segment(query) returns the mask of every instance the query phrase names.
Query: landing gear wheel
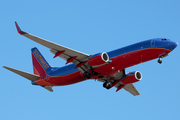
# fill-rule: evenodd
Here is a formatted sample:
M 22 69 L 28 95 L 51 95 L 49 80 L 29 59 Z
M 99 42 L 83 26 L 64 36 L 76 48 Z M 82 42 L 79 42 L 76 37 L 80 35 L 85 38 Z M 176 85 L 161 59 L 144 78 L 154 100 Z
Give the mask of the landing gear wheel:
M 105 83 L 104 81 L 103 86 L 105 89 L 108 83 L 106 82 Z
M 159 64 L 163 63 L 162 62 L 161 58 L 159 58 L 158 61 Z
M 111 87 L 111 85 L 109 83 L 106 87 L 106 89 L 110 89 Z
M 85 77 L 88 79 L 92 78 L 91 77 L 91 74 L 87 72 L 84 72 L 83 75 Z
M 111 87 L 111 86 L 108 82 L 104 82 L 103 87 L 107 89 L 110 89 Z

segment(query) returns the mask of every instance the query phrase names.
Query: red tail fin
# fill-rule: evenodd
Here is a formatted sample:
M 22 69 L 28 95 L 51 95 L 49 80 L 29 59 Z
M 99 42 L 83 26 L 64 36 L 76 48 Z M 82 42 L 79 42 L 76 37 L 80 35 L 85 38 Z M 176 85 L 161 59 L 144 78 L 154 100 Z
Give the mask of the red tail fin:
M 39 75 L 46 74 L 46 72 L 48 72 L 51 68 L 51 67 L 41 54 L 36 47 L 31 49 L 32 53 L 32 57 L 33 67 L 34 74 Z

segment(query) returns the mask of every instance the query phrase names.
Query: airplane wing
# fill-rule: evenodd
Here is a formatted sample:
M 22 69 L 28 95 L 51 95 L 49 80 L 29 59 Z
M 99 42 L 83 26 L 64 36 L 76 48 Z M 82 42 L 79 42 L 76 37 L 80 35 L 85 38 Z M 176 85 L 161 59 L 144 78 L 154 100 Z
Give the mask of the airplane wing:
M 123 88 L 130 93 L 135 96 L 137 95 L 141 95 L 140 94 L 136 88 L 133 84 L 128 84 L 123 87 Z M 125 74 L 125 69 L 123 70 L 122 71 L 111 76 L 112 77 L 114 77 L 114 82 L 121 79 Z M 103 79 L 98 79 L 98 81 L 103 82 L 107 81 L 107 78 L 101 78 Z M 121 84 L 121 82 L 117 83 L 114 87 L 118 88 Z
M 83 62 L 90 57 L 90 55 L 80 52 L 76 51 L 58 44 L 51 42 L 41 38 L 35 36 L 21 30 L 16 21 L 15 23 L 18 33 L 38 43 L 42 45 L 51 49 L 50 51 L 54 54 L 55 54 L 54 58 L 58 56 L 63 59 L 67 61 L 67 63 L 71 62 L 75 64 L 76 65 L 77 65 Z M 85 68 L 82 67 L 79 67 L 80 71 L 82 71 L 87 68 L 83 67 Z

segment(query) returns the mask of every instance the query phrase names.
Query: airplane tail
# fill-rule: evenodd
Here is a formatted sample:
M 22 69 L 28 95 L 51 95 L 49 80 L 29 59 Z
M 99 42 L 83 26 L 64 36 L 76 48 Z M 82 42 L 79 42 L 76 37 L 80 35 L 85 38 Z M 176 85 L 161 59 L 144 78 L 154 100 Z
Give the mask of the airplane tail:
M 51 70 L 51 68 L 52 68 L 42 55 L 36 47 L 35 47 L 31 49 L 32 55 L 33 68 L 34 74 L 38 75 L 42 75 L 47 73 L 47 72 Z
M 5 68 L 23 77 L 29 80 L 33 83 L 35 83 L 33 82 L 41 77 L 38 75 L 33 74 L 19 70 L 5 66 L 2 66 Z M 53 90 L 51 86 L 42 86 L 42 85 L 40 86 L 46 89 L 51 92 L 53 92 Z
M 40 79 L 40 75 L 46 74 L 47 72 L 51 70 L 52 67 L 51 67 L 41 54 L 36 47 L 31 49 L 32 53 L 32 57 L 33 65 L 34 74 L 29 73 L 22 71 L 12 68 L 4 66 L 3 67 L 21 76 L 30 80 L 33 85 L 39 85 L 39 84 L 36 83 L 36 80 Z M 50 91 L 51 92 L 53 92 L 53 90 L 51 86 L 44 85 L 40 85 L 42 87 Z

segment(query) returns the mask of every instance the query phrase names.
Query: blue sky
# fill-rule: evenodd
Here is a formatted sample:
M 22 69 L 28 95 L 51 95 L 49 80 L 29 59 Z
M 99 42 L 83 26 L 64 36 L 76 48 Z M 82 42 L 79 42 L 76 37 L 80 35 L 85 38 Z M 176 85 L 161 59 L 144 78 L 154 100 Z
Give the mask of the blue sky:
M 0 67 L 4 65 L 32 73 L 31 48 L 37 47 L 51 65 L 59 67 L 64 65 L 65 61 L 59 58 L 53 59 L 53 55 L 49 49 L 30 40 L 18 34 L 15 27 L 14 22 L 17 21 L 23 30 L 40 37 L 70 48 L 89 54 L 94 54 L 100 52 L 105 52 L 148 39 L 160 37 L 165 37 L 180 43 L 180 35 L 179 31 L 180 25 L 180 16 L 179 12 L 180 0 L 129 0 L 125 1 L 115 0 L 111 1 L 107 0 L 52 0 L 51 2 L 47 0 L 33 0 L 29 1 L 19 0 L 1 0 L 0 3 L 0 34 L 0 52 L 1 50 Z M 53 94 L 38 86 L 32 86 L 29 81 L 1 67 L 0 108 L 0 120 L 10 120 L 14 119 L 23 120 L 37 120 L 41 119 L 48 120 L 58 120 L 87 119 L 85 120 L 100 119 L 107 120 L 111 119 L 142 120 L 162 119 L 166 120 L 173 119 L 179 119 L 180 107 L 180 96 L 179 63 L 180 58 L 179 53 L 180 48 L 178 46 L 169 56 L 163 59 L 163 63 L 159 65 L 156 60 L 151 61 L 125 69 L 128 71 L 140 71 L 144 78 L 139 82 L 134 84 L 142 95 L 134 97 L 123 89 L 116 93 L 114 88 L 107 90 L 102 87 L 102 83 L 92 80 L 85 81 L 77 84 L 60 87 L 54 87 Z

